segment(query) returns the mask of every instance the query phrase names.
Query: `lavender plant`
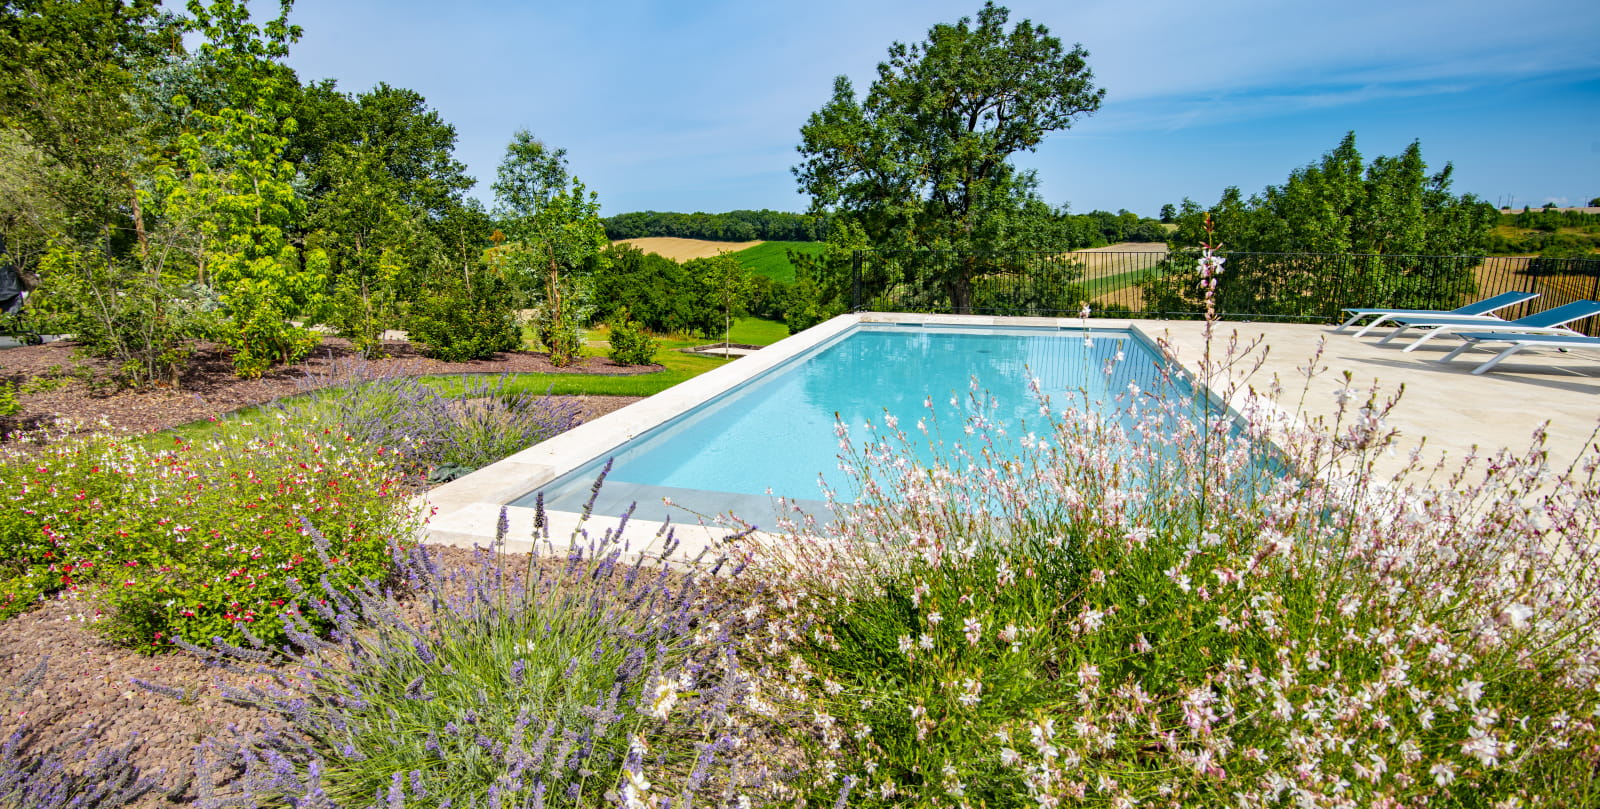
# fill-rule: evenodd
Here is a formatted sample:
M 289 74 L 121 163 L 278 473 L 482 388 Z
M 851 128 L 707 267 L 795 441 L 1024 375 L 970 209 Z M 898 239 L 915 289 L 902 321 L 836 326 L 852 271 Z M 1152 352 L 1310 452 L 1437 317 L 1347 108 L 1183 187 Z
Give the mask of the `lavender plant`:
M 313 390 L 305 396 L 273 403 L 272 407 L 282 419 L 339 427 L 367 444 L 398 449 L 414 469 L 421 471 L 448 469 L 470 471 L 510 455 L 577 425 L 581 421 L 576 405 L 566 399 L 508 390 L 509 376 L 466 378 L 459 389 L 448 391 L 415 376 L 383 372 L 364 360 L 340 364 L 312 383 Z
M 296 806 L 648 806 L 667 805 L 745 806 L 771 792 L 774 766 L 757 740 L 767 707 L 758 694 L 759 672 L 746 669 L 738 644 L 763 626 L 759 614 L 720 594 L 743 570 L 725 558 L 699 558 L 677 569 L 666 562 L 677 546 L 670 528 L 657 535 L 653 554 L 631 546 L 618 528 L 595 538 L 579 527 L 568 550 L 556 551 L 541 508 L 537 519 L 541 551 L 519 565 L 499 549 L 479 550 L 471 567 L 446 571 L 425 547 L 398 554 L 406 596 L 369 587 L 349 596 L 332 589 L 306 602 L 339 628 L 331 640 L 319 638 L 304 626 L 290 630 L 291 647 L 276 652 L 267 646 L 192 648 L 223 665 L 286 664 L 261 670 L 274 684 L 231 691 L 230 698 L 277 714 L 285 721 L 285 734 L 237 752 L 230 761 L 243 770 L 243 792 L 256 800 L 286 800 Z
M 4 740 L 0 745 L 0 809 L 114 809 L 132 804 L 157 790 L 157 782 L 128 762 L 127 754 L 139 741 L 135 740 L 120 748 L 108 747 L 99 742 L 91 726 L 64 740 L 50 740 L 39 737 L 24 724 L 14 724 L 0 717 L 0 731 Z M 1 704 L 28 693 L 44 679 L 48 671 L 47 658 L 10 685 Z
M 850 448 L 849 465 L 861 476 L 863 499 L 826 527 L 793 520 L 781 540 L 760 547 L 762 563 L 782 566 L 800 594 L 781 603 L 792 626 L 813 622 L 813 632 L 774 651 L 794 656 L 789 685 L 808 695 L 816 718 L 803 733 L 821 761 L 813 786 L 820 801 L 852 776 L 858 805 L 1053 806 L 1072 804 L 1187 806 L 1590 806 L 1600 800 L 1600 634 L 1600 446 L 1566 470 L 1551 469 L 1537 437 L 1529 451 L 1465 459 L 1462 468 L 1423 468 L 1416 454 L 1404 473 L 1379 477 L 1373 460 L 1394 442 L 1382 419 L 1396 401 L 1344 383 L 1334 419 L 1301 423 L 1265 401 L 1246 408 L 1241 428 L 1208 398 L 1127 390 L 1115 398 L 1117 417 L 1041 395 L 1041 419 L 1017 456 L 984 450 L 1004 428 L 976 413 L 963 427 L 964 455 L 917 467 L 911 444 L 938 440 L 931 416 L 909 434 L 891 422 Z M 1219 347 L 1201 360 L 1201 374 L 1229 399 L 1247 352 Z M 1270 436 L 1290 473 L 1265 477 L 1255 459 Z M 1214 278 L 1222 263 L 1206 250 L 1201 279 Z

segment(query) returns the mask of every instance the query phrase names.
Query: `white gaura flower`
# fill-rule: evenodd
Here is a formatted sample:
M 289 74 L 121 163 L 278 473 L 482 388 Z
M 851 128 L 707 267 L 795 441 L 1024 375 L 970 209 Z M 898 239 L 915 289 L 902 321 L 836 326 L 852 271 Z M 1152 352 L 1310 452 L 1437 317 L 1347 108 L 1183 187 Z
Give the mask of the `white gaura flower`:
M 1533 614 L 1533 610 L 1530 606 L 1519 603 L 1512 603 L 1503 608 L 1496 616 L 1496 622 L 1513 630 L 1521 630 L 1525 628 Z
M 980 696 L 982 688 L 981 682 L 973 679 L 964 679 L 964 692 L 958 696 L 958 701 L 963 705 L 967 707 L 975 707 L 981 700 Z
M 625 774 L 626 778 L 622 790 L 624 806 L 628 809 L 650 809 L 649 792 L 652 785 L 641 771 L 626 770 Z
M 1434 765 L 1429 771 L 1438 786 L 1447 786 L 1455 780 L 1456 771 L 1449 763 L 1441 762 Z
M 1502 744 L 1499 740 L 1480 728 L 1474 727 L 1468 730 L 1470 738 L 1461 745 L 1462 752 L 1475 758 L 1483 765 L 1487 767 L 1493 767 L 1498 765 L 1501 755 L 1510 753 L 1510 744 Z
M 964 633 L 970 645 L 976 646 L 981 636 L 982 627 L 980 622 L 976 618 L 969 617 L 964 620 Z

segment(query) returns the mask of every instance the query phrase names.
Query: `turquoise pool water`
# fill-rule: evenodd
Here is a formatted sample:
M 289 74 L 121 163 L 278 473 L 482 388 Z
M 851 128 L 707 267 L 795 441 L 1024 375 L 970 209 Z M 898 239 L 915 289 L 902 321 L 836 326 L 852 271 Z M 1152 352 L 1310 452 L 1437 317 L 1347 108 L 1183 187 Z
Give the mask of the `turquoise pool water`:
M 864 437 L 866 420 L 882 426 L 886 414 L 895 416 L 906 431 L 929 414 L 926 404 L 930 397 L 947 439 L 957 439 L 974 384 L 994 398 L 997 405 L 988 415 L 1013 427 L 1040 421 L 1038 400 L 1028 387 L 1029 376 L 1038 378 L 1045 393 L 1086 392 L 1089 399 L 1108 399 L 1132 382 L 1147 390 L 1156 389 L 1165 370 L 1160 356 L 1132 332 L 1103 330 L 862 324 L 751 380 L 512 503 L 531 507 L 541 491 L 548 509 L 577 512 L 590 495 L 590 487 L 608 457 L 614 463 L 595 507 L 599 514 L 617 514 L 634 502 L 638 518 L 682 521 L 689 511 L 709 515 L 731 512 L 757 525 L 771 525 L 775 495 L 821 510 L 819 475 L 835 486 L 842 501 L 852 499 L 839 468 L 836 418 L 848 426 L 852 438 Z M 670 498 L 675 508 L 664 507 L 662 498 Z

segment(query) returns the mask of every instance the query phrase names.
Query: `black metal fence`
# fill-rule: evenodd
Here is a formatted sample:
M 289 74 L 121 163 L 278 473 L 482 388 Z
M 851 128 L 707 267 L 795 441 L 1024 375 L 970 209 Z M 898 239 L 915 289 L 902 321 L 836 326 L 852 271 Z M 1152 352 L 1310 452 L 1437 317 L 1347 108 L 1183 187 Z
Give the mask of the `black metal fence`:
M 858 251 L 854 258 L 853 308 L 857 311 L 899 311 L 1050 316 L 1075 316 L 1086 302 L 1096 315 L 1180 319 L 1200 317 L 1205 309 L 1196 267 L 1198 252 L 1181 251 L 969 252 L 963 251 Z M 1535 292 L 1539 298 L 1496 313 L 1509 319 L 1583 299 L 1600 300 L 1600 260 L 1519 257 L 1221 253 L 1225 261 L 1216 292 L 1217 311 L 1227 319 L 1338 323 L 1342 307 L 1449 309 L 1506 291 Z M 1600 336 L 1600 316 L 1568 325 L 1585 334 Z

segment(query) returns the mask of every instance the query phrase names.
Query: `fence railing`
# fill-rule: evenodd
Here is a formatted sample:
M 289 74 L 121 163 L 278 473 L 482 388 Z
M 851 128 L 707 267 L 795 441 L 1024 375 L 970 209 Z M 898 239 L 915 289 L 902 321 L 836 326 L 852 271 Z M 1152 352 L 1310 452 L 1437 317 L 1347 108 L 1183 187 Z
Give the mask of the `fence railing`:
M 1142 252 L 1085 251 L 1063 252 L 895 251 L 868 250 L 855 253 L 852 304 L 855 310 L 1054 316 L 1076 315 L 1086 302 L 1095 314 L 1178 319 L 1201 317 L 1205 308 L 1198 284 L 1195 252 L 1154 250 Z M 1600 260 L 1523 257 L 1222 253 L 1226 263 L 1215 293 L 1218 312 L 1227 319 L 1327 323 L 1339 322 L 1342 307 L 1449 309 L 1504 291 L 1536 292 L 1539 297 L 1496 314 L 1510 319 L 1582 299 L 1600 300 Z M 1577 331 L 1600 337 L 1600 316 L 1569 325 Z

